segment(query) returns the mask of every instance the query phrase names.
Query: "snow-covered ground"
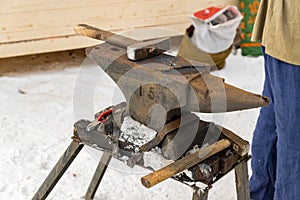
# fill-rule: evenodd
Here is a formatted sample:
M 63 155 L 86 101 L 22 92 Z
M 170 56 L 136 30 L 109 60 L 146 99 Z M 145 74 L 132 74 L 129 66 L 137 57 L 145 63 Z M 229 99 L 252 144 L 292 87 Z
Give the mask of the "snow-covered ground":
M 84 116 L 84 107 L 78 108 L 73 107 L 73 98 L 85 100 L 85 95 L 78 95 L 85 89 L 78 89 L 75 85 L 82 81 L 82 85 L 88 86 L 90 84 L 78 78 L 79 68 L 35 73 L 24 75 L 13 75 L 0 77 L 0 180 L 0 199 L 6 200 L 11 199 L 19 200 L 30 199 L 44 180 L 71 140 L 73 123 L 79 118 Z M 144 188 L 140 182 L 140 177 L 150 172 L 140 168 L 131 169 L 118 161 L 113 161 L 103 179 L 95 199 L 114 200 L 156 200 L 160 199 L 165 200 L 169 199 L 188 200 L 192 198 L 192 191 L 189 187 L 172 180 L 167 180 L 150 189 Z M 89 147 L 85 147 L 53 190 L 48 199 L 63 200 L 82 199 L 86 191 L 101 154 L 98 150 L 97 153 Z M 229 56 L 225 69 L 213 73 L 225 78 L 226 82 L 252 92 L 261 93 L 263 80 L 263 57 L 255 58 L 243 57 L 238 54 Z M 250 142 L 252 135 L 259 109 L 229 113 L 225 114 L 224 121 L 220 117 L 215 120 Z M 94 106 L 86 116 L 91 118 L 93 111 L 109 106 L 116 95 L 110 92 L 113 87 L 113 82 L 107 79 L 105 75 L 102 75 L 95 90 Z M 234 176 L 232 172 L 213 185 L 208 198 L 214 200 L 227 200 L 236 199 Z M 88 76 L 89 72 L 100 73 L 100 68 L 92 67 L 82 73 Z M 200 115 L 204 119 L 210 119 L 212 115 Z M 80 101 L 74 104 L 79 105 Z

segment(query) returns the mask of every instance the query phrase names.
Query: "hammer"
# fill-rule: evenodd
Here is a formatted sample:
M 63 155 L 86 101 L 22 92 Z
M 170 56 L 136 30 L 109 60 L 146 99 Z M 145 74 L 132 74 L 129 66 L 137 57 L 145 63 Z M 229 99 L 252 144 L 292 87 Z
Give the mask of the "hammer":
M 103 30 L 84 24 L 78 24 L 74 29 L 75 33 L 85 36 L 104 41 L 122 48 L 127 48 L 127 56 L 129 60 L 137 61 L 143 59 L 152 57 L 160 54 L 165 51 L 169 50 L 171 45 L 170 38 L 166 38 L 156 39 L 145 42 L 138 41 L 130 38 L 115 34 L 111 32 Z

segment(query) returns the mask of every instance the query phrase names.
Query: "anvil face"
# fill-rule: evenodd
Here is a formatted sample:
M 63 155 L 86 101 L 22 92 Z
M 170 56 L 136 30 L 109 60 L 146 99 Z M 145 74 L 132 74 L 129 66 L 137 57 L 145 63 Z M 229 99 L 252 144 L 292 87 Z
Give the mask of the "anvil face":
M 118 85 L 125 96 L 131 117 L 142 123 L 147 125 L 152 128 L 158 130 L 168 121 L 174 116 L 186 111 L 212 113 L 234 111 L 259 107 L 268 105 L 269 100 L 265 97 L 245 91 L 225 83 L 224 79 L 214 76 L 209 73 L 209 66 L 205 65 L 198 66 L 194 66 L 182 57 L 176 57 L 164 54 L 135 62 L 128 60 L 125 49 L 106 43 L 102 43 L 89 52 L 88 56 L 98 64 Z

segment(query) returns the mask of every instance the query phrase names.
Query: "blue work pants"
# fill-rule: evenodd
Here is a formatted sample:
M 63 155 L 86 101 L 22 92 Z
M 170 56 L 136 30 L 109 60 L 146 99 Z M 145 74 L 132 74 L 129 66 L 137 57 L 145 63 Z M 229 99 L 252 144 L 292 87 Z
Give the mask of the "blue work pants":
M 269 106 L 261 108 L 260 113 L 254 133 L 252 143 L 252 156 L 251 165 L 253 174 L 250 179 L 250 187 L 251 199 L 256 200 L 300 200 L 300 66 L 293 65 L 276 59 L 265 53 L 263 46 L 263 51 L 265 62 L 265 79 L 263 95 L 269 97 L 271 101 Z

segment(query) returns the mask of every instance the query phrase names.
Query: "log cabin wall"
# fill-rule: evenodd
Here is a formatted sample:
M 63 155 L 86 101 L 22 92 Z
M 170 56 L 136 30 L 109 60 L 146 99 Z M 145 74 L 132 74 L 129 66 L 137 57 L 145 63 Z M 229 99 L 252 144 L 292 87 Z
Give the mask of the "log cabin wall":
M 177 0 L 110 0 L 108 1 L 100 0 L 31 0 L 27 1 L 21 0 L 0 0 L 0 58 L 31 54 L 82 48 L 100 43 L 98 41 L 80 36 L 76 36 L 73 31 L 73 27 L 77 24 L 84 23 L 97 27 L 115 32 L 150 27 L 157 27 L 175 30 L 182 34 L 184 33 L 186 27 L 190 24 L 189 15 L 198 10 L 210 6 L 221 6 L 230 4 L 237 5 L 237 0 L 191 0 L 187 1 Z

